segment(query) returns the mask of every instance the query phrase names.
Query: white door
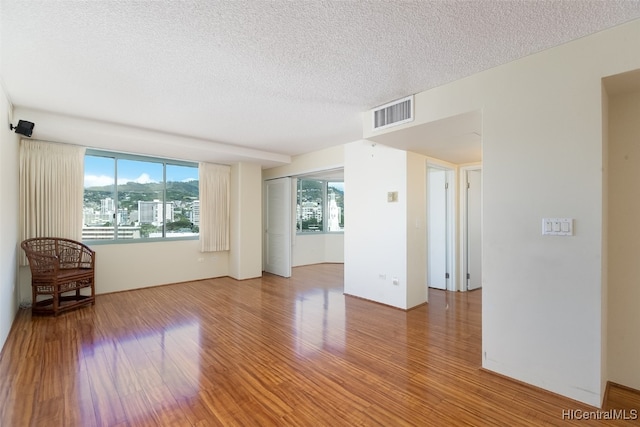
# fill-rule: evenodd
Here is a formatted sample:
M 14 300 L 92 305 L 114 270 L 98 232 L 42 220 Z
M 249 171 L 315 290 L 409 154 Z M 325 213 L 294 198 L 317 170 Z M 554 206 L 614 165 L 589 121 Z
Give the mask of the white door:
M 427 270 L 428 274 L 427 281 L 429 287 L 440 289 L 446 289 L 448 276 L 447 267 L 447 194 L 448 188 L 447 179 L 447 172 L 442 169 L 428 167 L 427 190 L 428 194 L 427 207 L 428 261 Z
M 265 182 L 265 194 L 266 206 L 265 223 L 266 227 L 265 234 L 265 271 L 271 273 L 285 277 L 291 277 L 291 240 L 292 232 L 291 209 L 291 178 L 280 178 Z
M 466 202 L 467 210 L 466 214 L 467 228 L 466 232 L 467 240 L 467 289 L 470 290 L 480 288 L 482 284 L 482 265 L 481 261 L 482 255 L 481 211 L 482 203 L 481 197 L 482 179 L 482 173 L 480 169 L 467 170 L 467 187 Z

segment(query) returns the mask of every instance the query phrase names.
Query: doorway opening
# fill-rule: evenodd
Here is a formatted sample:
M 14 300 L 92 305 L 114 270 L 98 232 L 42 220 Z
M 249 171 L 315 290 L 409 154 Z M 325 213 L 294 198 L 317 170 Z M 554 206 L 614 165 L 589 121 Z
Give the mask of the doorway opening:
M 461 282 L 461 290 L 468 291 L 477 289 L 482 286 L 482 170 L 481 166 L 467 167 L 461 169 L 461 215 L 462 233 L 461 240 L 462 244 L 461 257 L 461 276 L 463 280 Z
M 264 180 L 264 214 L 263 222 L 265 226 L 263 270 L 267 272 L 286 277 L 291 277 L 293 267 L 315 264 L 330 263 L 344 263 L 344 174 L 343 167 L 278 178 Z
M 455 173 L 453 169 L 434 164 L 427 163 L 427 252 L 428 256 L 427 265 L 427 285 L 432 288 L 451 291 L 456 290 L 456 282 L 454 263 L 455 255 L 455 210 L 453 184 L 455 180 Z

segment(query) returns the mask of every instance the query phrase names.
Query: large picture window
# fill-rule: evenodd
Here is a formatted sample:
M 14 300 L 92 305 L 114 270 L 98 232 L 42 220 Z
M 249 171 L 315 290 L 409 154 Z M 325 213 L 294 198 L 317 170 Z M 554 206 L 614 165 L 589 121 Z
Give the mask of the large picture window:
M 330 181 L 310 179 L 298 179 L 297 198 L 297 233 L 341 232 L 344 231 L 344 183 L 340 181 Z
M 83 217 L 83 240 L 91 241 L 178 238 L 197 238 L 199 231 L 200 212 L 198 164 L 177 161 L 87 150 L 85 162 Z

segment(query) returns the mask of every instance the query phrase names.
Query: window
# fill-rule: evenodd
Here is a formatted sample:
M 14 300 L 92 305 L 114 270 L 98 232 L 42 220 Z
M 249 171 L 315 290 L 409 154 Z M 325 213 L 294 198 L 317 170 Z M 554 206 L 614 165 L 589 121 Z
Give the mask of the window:
M 172 238 L 197 238 L 199 231 L 200 208 L 199 199 L 199 180 L 197 164 L 177 161 L 87 150 L 85 160 L 83 218 L 83 240 L 98 241 L 111 241 Z
M 298 179 L 297 198 L 297 232 L 302 233 L 341 232 L 344 230 L 344 183 L 339 181 L 330 181 L 310 179 Z

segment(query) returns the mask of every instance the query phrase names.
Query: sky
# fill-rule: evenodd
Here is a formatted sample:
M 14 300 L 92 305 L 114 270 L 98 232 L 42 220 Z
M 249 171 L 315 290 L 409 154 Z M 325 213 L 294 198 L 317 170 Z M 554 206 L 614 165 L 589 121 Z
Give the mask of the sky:
M 330 185 L 332 187 L 334 187 L 339 190 L 343 192 L 344 192 L 344 183 L 342 182 L 332 182 L 331 180 Z
M 125 159 L 118 159 L 118 183 L 123 184 L 129 182 L 146 183 L 161 182 L 163 178 L 162 171 L 162 163 L 145 162 Z M 114 183 L 114 159 L 112 158 L 93 156 L 87 155 L 85 158 L 85 167 L 84 186 L 86 187 L 110 185 Z M 185 181 L 198 180 L 198 169 L 194 168 L 172 165 L 167 165 L 167 181 Z

